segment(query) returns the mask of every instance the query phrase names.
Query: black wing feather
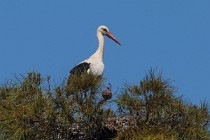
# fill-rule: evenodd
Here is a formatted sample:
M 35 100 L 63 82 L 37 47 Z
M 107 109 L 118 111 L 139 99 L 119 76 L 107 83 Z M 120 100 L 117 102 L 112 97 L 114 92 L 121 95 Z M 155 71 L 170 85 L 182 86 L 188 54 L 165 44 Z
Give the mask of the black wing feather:
M 72 74 L 80 75 L 84 72 L 88 72 L 87 71 L 90 67 L 90 63 L 84 62 L 82 63 L 81 63 L 74 67 L 70 72 Z

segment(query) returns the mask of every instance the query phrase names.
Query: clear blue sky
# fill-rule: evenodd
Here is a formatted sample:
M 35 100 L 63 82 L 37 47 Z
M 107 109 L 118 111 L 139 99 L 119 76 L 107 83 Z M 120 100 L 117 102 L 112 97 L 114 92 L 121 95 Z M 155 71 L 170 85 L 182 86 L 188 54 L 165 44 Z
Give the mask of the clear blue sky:
M 173 85 L 178 88 L 177 95 L 182 95 L 196 104 L 205 99 L 210 100 L 210 0 L 176 0 L 172 1 L 166 0 L 132 0 L 127 2 L 110 0 L 103 1 L 93 0 L 89 1 L 73 0 L 46 0 L 26 1 L 8 0 L 0 0 L 0 60 L 1 64 L 0 75 L 0 81 L 1 83 L 12 78 L 14 73 L 19 74 L 25 74 L 30 71 L 35 70 L 43 74 L 43 76 L 51 75 L 53 81 L 57 84 L 61 83 L 64 77 L 68 76 L 68 71 L 79 62 L 88 57 L 96 50 L 97 46 L 96 30 L 99 25 L 106 25 L 122 44 L 122 48 L 109 39 L 105 38 L 105 76 L 115 89 L 122 88 L 124 83 L 134 84 L 138 84 L 150 67 L 157 67 L 164 72 L 165 77 L 169 78 L 173 81 Z

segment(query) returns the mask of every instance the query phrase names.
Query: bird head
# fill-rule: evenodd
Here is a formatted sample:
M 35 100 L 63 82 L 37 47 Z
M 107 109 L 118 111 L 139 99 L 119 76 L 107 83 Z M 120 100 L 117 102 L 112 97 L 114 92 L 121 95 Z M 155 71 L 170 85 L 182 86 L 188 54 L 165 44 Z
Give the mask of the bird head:
M 109 27 L 107 27 L 103 25 L 101 26 L 99 26 L 97 30 L 97 31 L 103 33 L 101 34 L 105 35 L 110 38 L 118 44 L 121 45 L 121 44 L 110 32 L 108 28 Z

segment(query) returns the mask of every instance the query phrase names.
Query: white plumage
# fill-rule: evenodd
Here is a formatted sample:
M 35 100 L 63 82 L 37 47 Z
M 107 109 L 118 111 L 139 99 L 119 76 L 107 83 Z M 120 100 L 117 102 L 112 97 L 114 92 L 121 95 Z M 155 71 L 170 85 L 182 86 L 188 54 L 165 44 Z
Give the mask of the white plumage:
M 83 61 L 74 67 L 70 72 L 71 74 L 75 74 L 79 75 L 84 72 L 91 73 L 96 76 L 102 76 L 104 71 L 103 54 L 104 56 L 104 35 L 105 35 L 110 38 L 114 41 L 120 45 L 121 45 L 114 36 L 110 33 L 108 28 L 105 26 L 99 26 L 97 30 L 97 34 L 98 40 L 99 43 L 98 48 L 94 54 L 87 59 Z

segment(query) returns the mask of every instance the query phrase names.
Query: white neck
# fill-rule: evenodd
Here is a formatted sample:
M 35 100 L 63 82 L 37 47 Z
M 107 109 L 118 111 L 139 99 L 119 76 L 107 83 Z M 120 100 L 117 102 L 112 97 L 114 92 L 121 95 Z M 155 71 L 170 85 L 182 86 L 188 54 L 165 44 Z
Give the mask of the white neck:
M 102 62 L 103 59 L 104 49 L 104 38 L 103 34 L 99 31 L 97 31 L 98 43 L 99 43 L 98 48 L 96 51 L 92 56 L 93 57 L 97 57 L 98 60 L 99 58 Z

